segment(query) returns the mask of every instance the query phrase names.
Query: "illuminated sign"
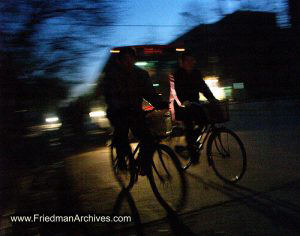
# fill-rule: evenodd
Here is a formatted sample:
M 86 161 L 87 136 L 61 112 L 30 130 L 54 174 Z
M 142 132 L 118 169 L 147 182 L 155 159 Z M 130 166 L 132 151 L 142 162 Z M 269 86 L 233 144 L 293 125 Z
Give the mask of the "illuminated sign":
M 162 50 L 161 49 L 153 48 L 144 48 L 144 54 L 162 54 Z
M 233 88 L 236 89 L 244 89 L 244 83 L 233 83 Z

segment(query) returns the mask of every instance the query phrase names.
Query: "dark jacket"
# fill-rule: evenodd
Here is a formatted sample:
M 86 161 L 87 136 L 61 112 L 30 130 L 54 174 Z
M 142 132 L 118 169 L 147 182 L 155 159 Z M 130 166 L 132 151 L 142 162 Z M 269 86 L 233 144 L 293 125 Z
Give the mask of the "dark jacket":
M 165 103 L 163 103 L 159 95 L 156 93 L 149 76 L 148 72 L 139 68 L 135 66 L 134 67 L 133 71 L 129 72 L 116 65 L 116 66 L 106 73 L 104 80 L 103 86 L 104 90 L 104 94 L 108 108 L 107 113 L 109 115 L 115 114 L 121 111 L 142 111 L 142 106 L 143 98 L 152 104 L 156 109 L 164 108 Z
M 174 79 L 174 85 L 177 97 L 182 104 L 184 101 L 195 102 L 199 102 L 199 92 L 200 92 L 209 100 L 214 100 L 215 98 L 214 96 L 206 84 L 203 79 L 200 71 L 196 69 L 189 73 L 184 69 L 183 68 L 179 68 L 173 75 Z M 174 100 L 175 116 L 177 120 L 183 120 L 185 117 L 185 112 L 183 108 L 179 107 L 179 103 L 178 105 Z
M 201 92 L 208 100 L 212 100 L 215 99 L 215 98 L 210 90 L 204 81 L 201 74 L 199 70 L 194 69 L 191 73 L 187 73 L 183 68 L 179 68 L 174 74 L 174 80 L 175 88 L 177 96 L 181 102 L 182 103 L 185 101 L 195 102 L 199 102 L 199 92 Z

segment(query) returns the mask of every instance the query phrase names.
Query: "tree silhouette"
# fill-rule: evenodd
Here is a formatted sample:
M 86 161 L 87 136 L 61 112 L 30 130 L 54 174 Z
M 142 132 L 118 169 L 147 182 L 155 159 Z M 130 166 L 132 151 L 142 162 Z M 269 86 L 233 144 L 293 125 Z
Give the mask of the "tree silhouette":
M 57 0 L 46 1 L 42 0 L 9 0 L 0 2 L 0 114 L 0 139 L 16 131 L 13 124 L 17 122 L 18 111 L 30 109 L 47 109 L 56 105 L 67 96 L 67 84 L 63 80 L 79 81 L 80 76 L 80 67 L 91 54 L 97 52 L 104 44 L 109 27 L 116 19 L 116 2 L 104 0 L 67 0 L 63 1 Z
M 25 66 L 19 70 L 20 76 L 24 75 L 29 76 L 33 73 L 39 73 L 56 74 L 65 72 L 64 75 L 71 72 L 74 72 L 74 68 L 86 58 L 88 54 L 96 49 L 104 46 L 103 39 L 107 33 L 107 27 L 101 27 L 113 23 L 115 17 L 109 14 L 114 13 L 113 4 L 107 1 L 101 0 L 82 0 L 74 1 L 70 0 L 64 1 L 54 0 L 50 1 L 38 0 L 18 0 L 14 1 L 2 1 L 0 8 L 2 25 L 0 29 L 0 33 L 2 37 L 1 50 L 9 54 L 13 53 L 14 60 L 23 60 L 20 64 Z

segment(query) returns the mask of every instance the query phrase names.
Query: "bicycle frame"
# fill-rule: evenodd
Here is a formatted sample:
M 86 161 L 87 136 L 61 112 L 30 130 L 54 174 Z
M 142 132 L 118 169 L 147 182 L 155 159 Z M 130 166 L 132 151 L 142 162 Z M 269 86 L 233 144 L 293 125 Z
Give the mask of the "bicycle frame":
M 204 145 L 215 128 L 215 126 L 210 124 L 206 125 L 205 124 L 205 128 L 204 126 L 203 128 L 200 132 L 200 134 L 197 134 L 198 137 L 196 141 L 196 144 L 199 144 L 198 148 L 201 150 L 202 150 Z
M 197 134 L 198 138 L 197 137 L 196 143 L 198 147 L 199 150 L 203 150 L 204 145 L 208 140 L 210 136 L 214 133 L 217 128 L 215 125 L 216 124 L 206 124 L 200 132 L 201 133 Z M 207 154 L 208 163 L 210 167 L 212 165 L 211 160 Z M 222 143 L 221 144 L 222 146 Z
M 132 153 L 133 158 L 134 157 L 139 149 L 140 147 L 140 142 L 138 142 L 138 144 Z

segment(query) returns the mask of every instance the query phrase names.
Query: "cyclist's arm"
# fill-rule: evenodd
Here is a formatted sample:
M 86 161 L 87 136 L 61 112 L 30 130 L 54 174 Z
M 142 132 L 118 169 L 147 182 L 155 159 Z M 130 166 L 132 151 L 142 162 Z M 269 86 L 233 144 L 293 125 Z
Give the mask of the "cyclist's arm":
M 202 78 L 202 75 L 201 78 L 199 81 L 199 92 L 200 92 L 205 96 L 208 101 L 213 102 L 217 100 L 214 96 L 213 94 L 207 85 Z

